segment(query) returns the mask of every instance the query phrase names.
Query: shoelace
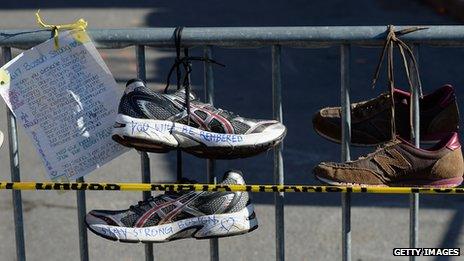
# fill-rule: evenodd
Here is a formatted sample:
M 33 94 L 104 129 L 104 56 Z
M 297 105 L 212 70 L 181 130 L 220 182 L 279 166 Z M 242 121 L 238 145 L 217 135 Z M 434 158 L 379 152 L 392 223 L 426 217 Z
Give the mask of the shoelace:
M 129 209 L 139 214 L 141 207 L 148 205 L 151 202 L 155 200 L 156 197 L 150 196 L 146 200 L 140 201 L 138 201 L 138 203 L 129 207 Z M 181 184 L 194 184 L 198 183 L 198 182 L 186 178 L 182 178 L 179 182 Z M 175 195 L 183 193 L 181 192 L 171 191 L 167 191 L 163 194 L 166 195 Z M 161 197 L 164 195 L 159 195 L 157 197 Z
M 187 114 L 187 124 L 190 124 L 190 75 L 192 71 L 191 62 L 194 61 L 201 61 L 206 63 L 210 63 L 218 65 L 225 67 L 225 65 L 218 62 L 212 59 L 207 58 L 203 57 L 189 56 L 188 49 L 184 49 L 184 57 L 181 58 L 181 44 L 183 27 L 176 27 L 174 33 L 174 37 L 176 52 L 176 57 L 175 61 L 170 70 L 167 77 L 167 84 L 164 91 L 166 94 L 170 86 L 170 80 L 174 70 L 176 70 L 177 80 L 177 87 L 178 91 L 183 85 L 185 89 L 185 103 L 184 103 Z M 182 74 L 181 67 L 185 70 L 185 75 L 181 83 Z
M 224 114 L 228 116 L 229 117 L 240 117 L 239 115 L 235 113 L 228 110 L 223 109 L 219 108 L 216 108 L 210 104 L 206 104 L 202 107 L 213 112 L 217 114 Z
M 152 201 L 154 201 L 154 198 L 155 197 L 151 196 L 145 200 L 141 201 L 137 201 L 139 202 L 135 205 L 132 205 L 128 208 L 134 212 L 139 213 L 140 213 L 140 211 L 141 207 L 142 207 L 149 204 Z
M 389 25 L 387 29 L 387 35 L 379 61 L 372 82 L 372 87 L 374 88 L 380 73 L 380 70 L 386 54 L 387 56 L 387 69 L 390 94 L 392 102 L 391 113 L 392 113 L 391 124 L 392 137 L 395 137 L 396 130 L 395 121 L 394 85 L 393 51 L 395 43 L 400 52 L 402 59 L 411 93 L 417 88 L 420 97 L 423 97 L 421 81 L 417 63 L 417 61 L 411 48 L 398 37 L 415 31 L 429 29 L 425 27 L 413 27 L 394 32 L 394 25 Z M 412 68 L 416 76 L 417 86 L 414 85 L 411 79 L 410 62 L 412 62 Z M 414 132 L 414 128 L 412 120 L 412 105 L 410 108 L 410 127 L 413 134 Z M 411 96 L 411 105 L 412 103 L 412 94 Z M 409 58 L 409 62 L 407 58 Z
M 370 158 L 387 148 L 398 144 L 399 142 L 398 140 L 394 138 L 393 140 L 383 144 L 376 147 L 376 150 L 370 153 L 365 156 L 362 156 L 357 159 L 357 160 L 361 160 Z

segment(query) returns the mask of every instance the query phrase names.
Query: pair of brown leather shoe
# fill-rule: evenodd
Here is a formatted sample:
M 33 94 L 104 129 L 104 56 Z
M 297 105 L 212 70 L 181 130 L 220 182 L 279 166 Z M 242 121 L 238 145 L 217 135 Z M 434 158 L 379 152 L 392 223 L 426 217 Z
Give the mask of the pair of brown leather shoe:
M 461 148 L 457 132 L 459 124 L 459 114 L 454 89 L 451 85 L 445 85 L 433 93 L 424 96 L 420 101 L 420 138 L 422 143 L 434 143 L 431 148 L 421 149 L 408 142 L 410 138 L 410 93 L 394 89 L 392 100 L 389 92 L 367 101 L 351 104 L 351 144 L 361 146 L 381 145 L 378 149 L 364 157 L 344 163 L 324 162 L 315 167 L 314 172 L 317 178 L 323 182 L 334 185 L 407 186 L 451 187 L 460 185 L 463 179 L 464 166 Z M 341 139 L 341 107 L 331 107 L 322 109 L 316 113 L 313 119 L 313 126 L 316 132 L 323 137 L 339 143 Z M 392 115 L 395 120 L 395 136 L 392 135 Z M 395 116 L 392 113 L 393 100 L 395 107 Z

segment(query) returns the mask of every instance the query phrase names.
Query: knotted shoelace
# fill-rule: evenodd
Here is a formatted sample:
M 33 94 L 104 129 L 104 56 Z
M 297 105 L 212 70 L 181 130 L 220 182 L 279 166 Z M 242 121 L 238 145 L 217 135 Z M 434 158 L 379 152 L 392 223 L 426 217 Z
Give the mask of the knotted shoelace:
M 159 196 L 151 196 L 144 200 L 140 201 L 139 200 L 137 204 L 129 206 L 129 209 L 135 212 L 140 214 L 143 213 L 142 207 L 151 204 L 149 203 L 155 201 L 156 198 L 164 196 L 162 195 L 157 195 Z M 177 182 L 180 184 L 197 184 L 198 182 L 194 180 L 188 179 L 183 177 L 182 179 Z M 166 190 L 164 194 L 165 195 L 179 195 L 185 193 L 189 193 L 187 192 L 170 191 Z
M 402 59 L 411 94 L 415 91 L 417 91 L 421 99 L 423 97 L 421 81 L 417 61 L 411 48 L 403 41 L 398 37 L 400 36 L 417 31 L 427 29 L 426 27 L 413 27 L 404 29 L 396 32 L 393 25 L 389 25 L 387 28 L 387 35 L 382 51 L 372 82 L 372 88 L 374 88 L 378 79 L 385 56 L 387 56 L 387 66 L 388 84 L 392 103 L 391 112 L 392 115 L 391 120 L 391 124 L 392 138 L 394 138 L 396 133 L 395 118 L 394 85 L 394 65 L 393 67 L 394 49 L 395 45 L 397 46 L 400 52 Z M 413 116 L 412 118 L 413 110 L 412 104 L 413 94 L 410 97 L 410 125 L 411 133 L 414 134 Z M 411 74 L 414 73 L 416 77 L 416 86 L 411 79 Z
M 175 61 L 170 70 L 167 77 L 167 84 L 164 90 L 166 94 L 170 86 L 170 80 L 175 69 L 176 72 L 177 80 L 177 89 L 179 90 L 183 86 L 185 89 L 185 101 L 184 106 L 186 110 L 187 120 L 187 124 L 190 124 L 190 75 L 192 71 L 191 61 L 201 61 L 206 63 L 210 63 L 218 65 L 225 67 L 225 65 L 218 62 L 212 59 L 204 57 L 189 56 L 187 47 L 184 50 L 184 57 L 181 58 L 181 47 L 182 35 L 183 27 L 176 27 L 174 34 L 174 39 L 176 51 L 176 57 Z M 185 73 L 183 80 L 181 82 L 182 76 L 182 68 Z

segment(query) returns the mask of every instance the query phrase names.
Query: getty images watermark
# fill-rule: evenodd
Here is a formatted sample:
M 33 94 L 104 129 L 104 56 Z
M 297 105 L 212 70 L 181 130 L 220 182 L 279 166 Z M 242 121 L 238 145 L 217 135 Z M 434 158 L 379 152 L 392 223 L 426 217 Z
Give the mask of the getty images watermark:
M 393 251 L 393 255 L 396 256 L 460 256 L 460 248 L 394 248 Z

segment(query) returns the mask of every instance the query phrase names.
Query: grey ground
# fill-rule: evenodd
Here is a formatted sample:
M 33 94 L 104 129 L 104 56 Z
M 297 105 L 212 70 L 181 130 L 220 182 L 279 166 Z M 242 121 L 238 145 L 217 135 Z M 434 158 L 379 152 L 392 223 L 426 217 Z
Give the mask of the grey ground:
M 173 1 L 148 1 L 138 4 L 134 1 L 88 1 L 64 3 L 57 1 L 47 1 L 41 7 L 33 1 L 3 1 L 0 10 L 0 28 L 35 28 L 34 11 L 40 7 L 45 18 L 52 23 L 65 23 L 81 17 L 87 19 L 92 28 L 159 26 L 232 26 L 339 25 L 432 24 L 456 24 L 460 22 L 438 14 L 432 9 L 418 1 L 384 0 L 342 1 L 330 0 L 318 2 L 306 1 L 210 1 Z M 321 160 L 340 160 L 339 146 L 323 140 L 312 131 L 311 114 L 320 107 L 339 104 L 339 70 L 338 47 L 324 49 L 283 49 L 283 87 L 284 121 L 288 128 L 284 151 L 286 184 L 318 184 L 310 171 Z M 299 194 L 286 196 L 285 204 L 285 236 L 286 256 L 288 260 L 340 260 L 341 224 L 340 196 L 336 194 Z M 27 259 L 32 260 L 79 260 L 79 255 L 75 192 L 64 193 L 23 191 L 23 198 Z M 214 49 L 215 59 L 226 64 L 227 68 L 215 68 L 216 88 L 216 105 L 249 117 L 268 118 L 272 116 L 271 91 L 270 48 L 240 50 L 234 49 Z M 352 239 L 353 260 L 407 260 L 392 257 L 392 247 L 408 247 L 408 196 L 355 195 L 353 199 L 352 220 Z M 462 196 L 422 196 L 421 201 L 420 224 L 420 247 L 464 247 L 464 237 L 462 233 L 464 210 Z M 271 260 L 275 258 L 273 194 L 254 194 L 260 228 L 247 235 L 220 240 L 220 256 L 222 260 Z M 421 49 L 421 65 L 424 89 L 430 91 L 445 83 L 456 85 L 462 104 L 464 76 L 461 62 L 464 52 L 461 48 L 443 49 L 425 47 Z M 351 73 L 353 101 L 375 96 L 386 89 L 383 83 L 374 91 L 368 86 L 377 61 L 378 49 L 353 48 Z M 87 176 L 87 181 L 140 182 L 140 158 L 134 150 Z M 144 260 L 143 244 L 123 244 L 105 240 L 89 232 L 90 256 L 92 260 Z M 218 162 L 218 175 L 231 168 L 243 170 L 248 183 L 272 183 L 272 166 L 273 152 L 250 159 Z M 209 255 L 208 241 L 182 240 L 155 246 L 155 260 L 207 260 Z M 15 260 L 13 216 L 11 202 L 11 191 L 0 191 L 0 260 Z M 133 47 L 120 50 L 102 50 L 102 54 L 122 89 L 124 82 L 135 76 L 135 60 Z M 31 143 L 20 128 L 20 155 L 22 181 L 37 181 L 45 179 L 45 170 Z M 87 208 L 121 209 L 137 202 L 142 197 L 140 192 L 87 192 Z M 173 55 L 173 51 L 149 49 L 147 62 L 148 76 L 152 88 L 159 89 L 163 86 Z M 157 181 L 173 180 L 175 175 L 174 154 L 160 155 L 152 154 L 151 159 L 152 180 Z M 186 176 L 201 181 L 206 180 L 205 161 L 188 156 L 184 164 Z M 6 145 L 0 151 L 0 180 L 9 180 L 9 159 Z M 202 65 L 195 65 L 193 78 L 194 88 L 202 95 Z M 0 120 L 0 129 L 6 131 L 6 120 Z M 0 105 L 1 115 L 5 115 L 4 105 Z M 355 156 L 367 151 L 355 150 Z M 402 78 L 398 86 L 406 86 Z

